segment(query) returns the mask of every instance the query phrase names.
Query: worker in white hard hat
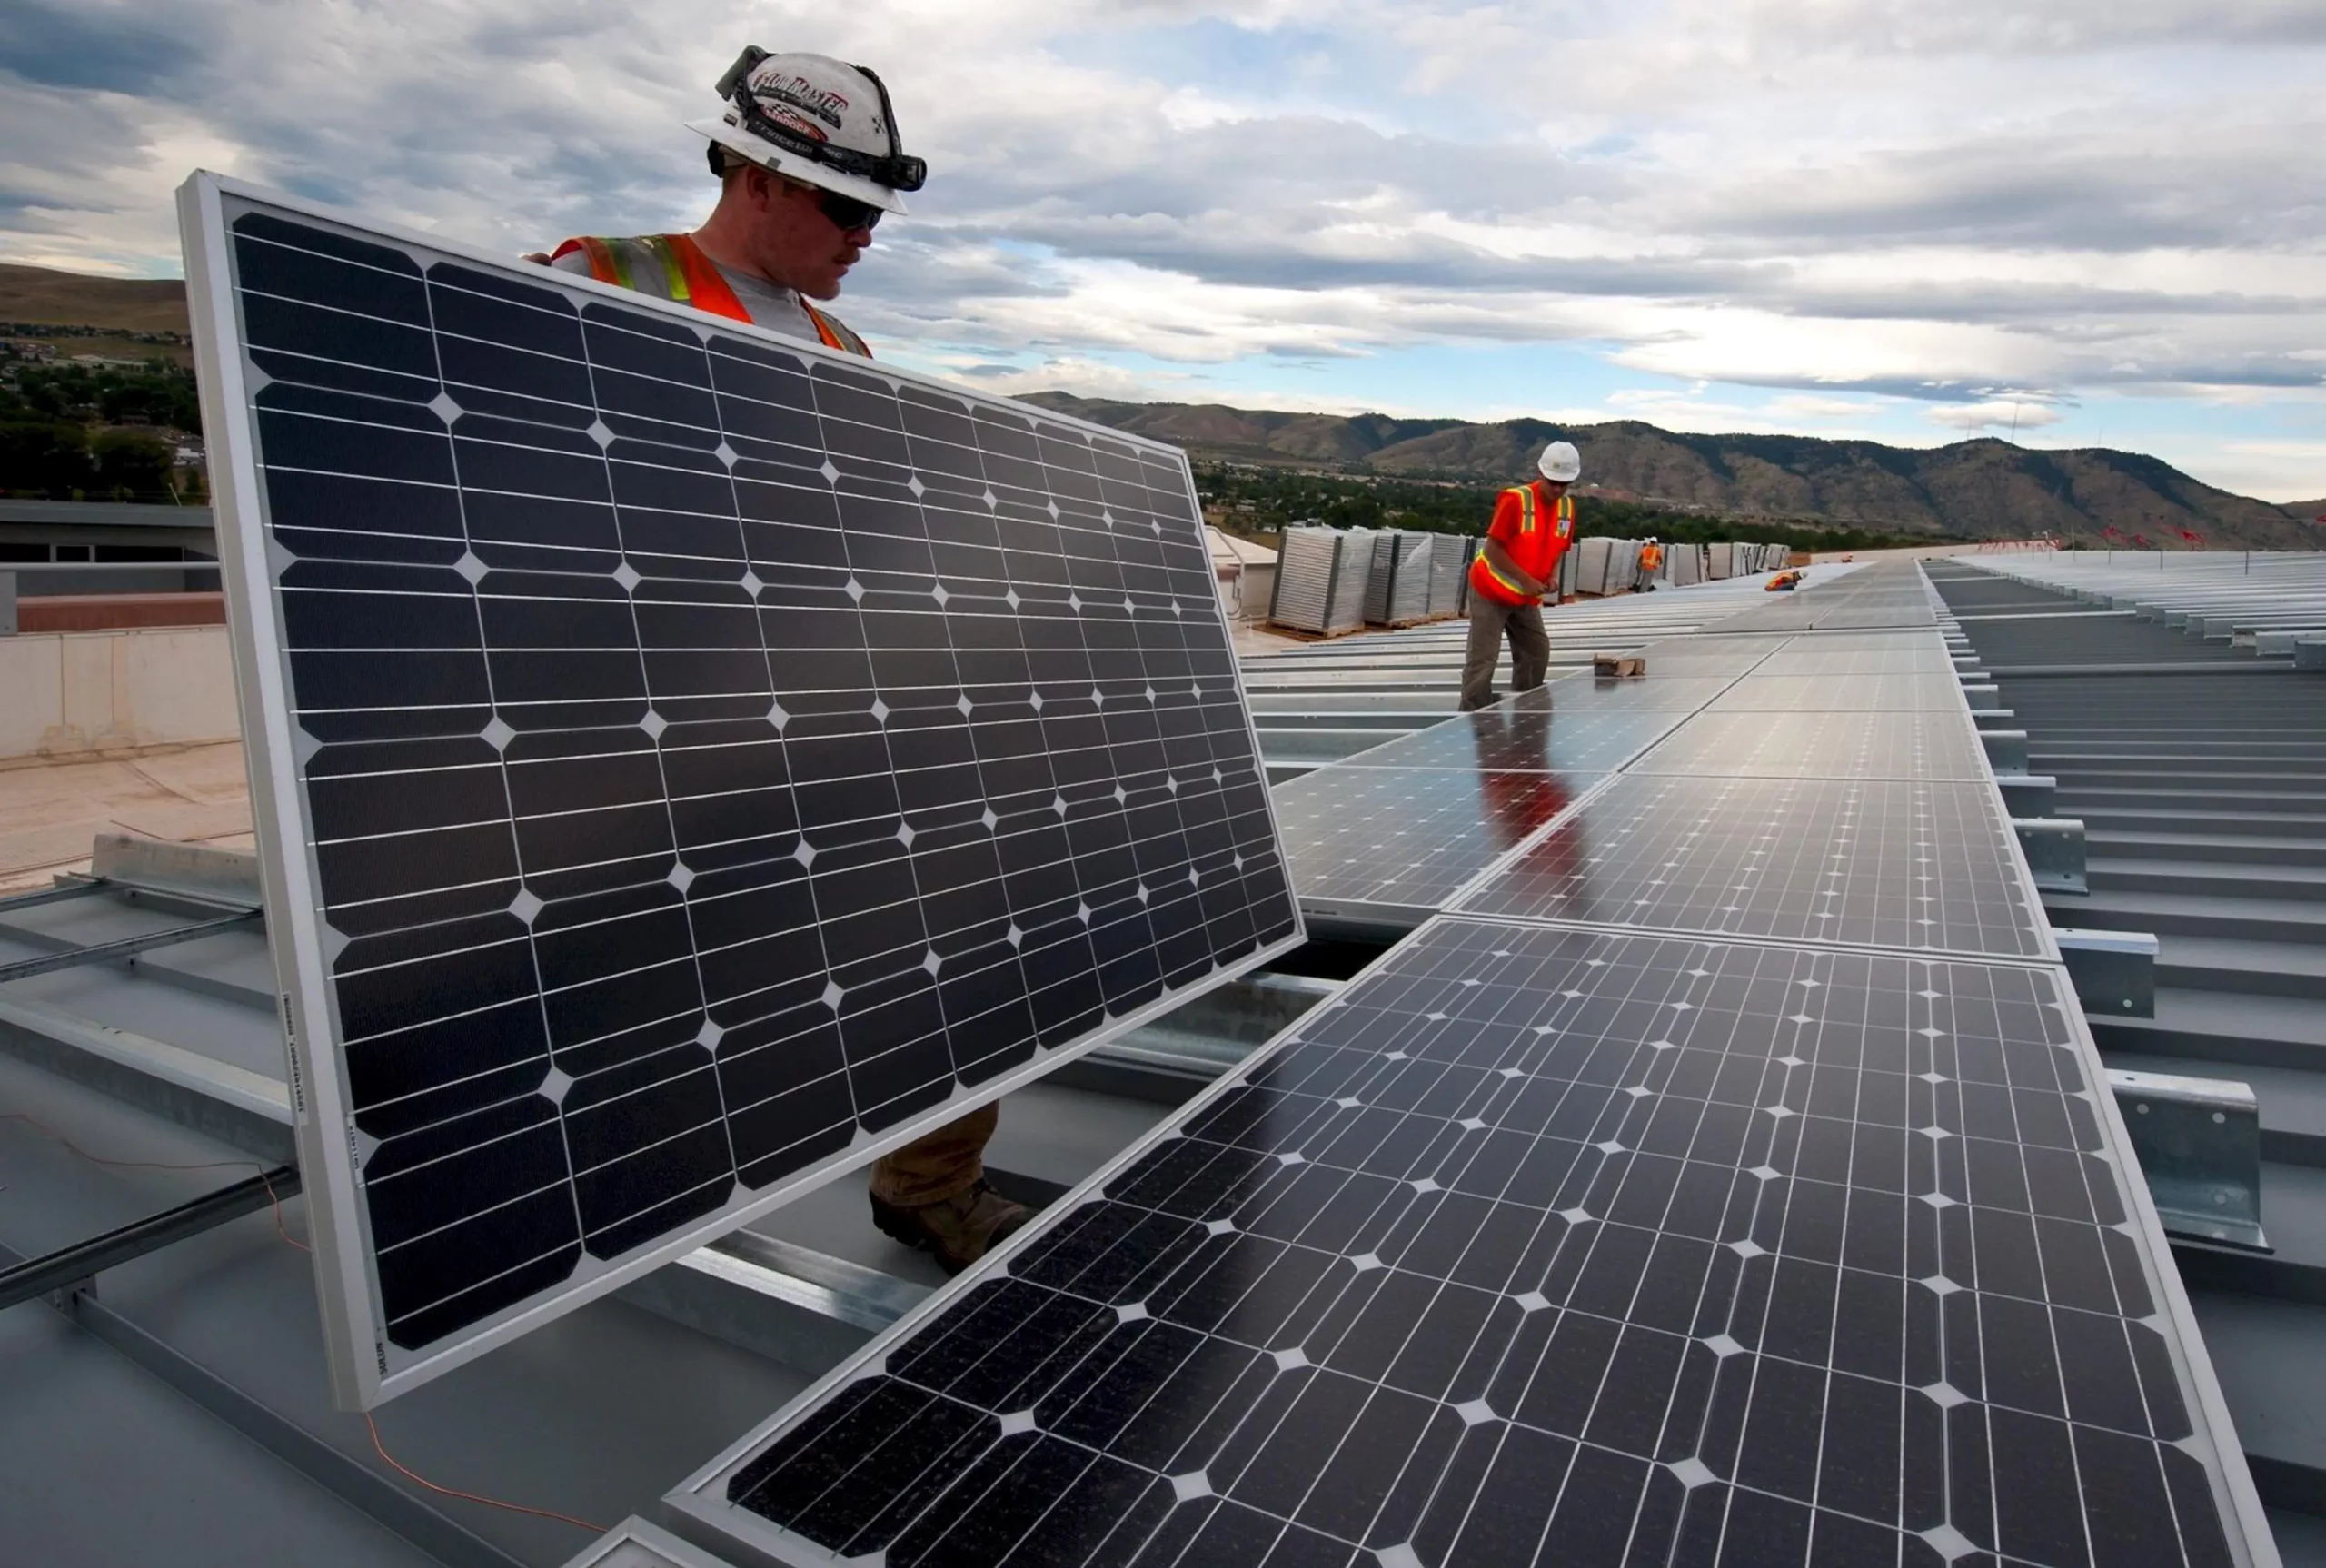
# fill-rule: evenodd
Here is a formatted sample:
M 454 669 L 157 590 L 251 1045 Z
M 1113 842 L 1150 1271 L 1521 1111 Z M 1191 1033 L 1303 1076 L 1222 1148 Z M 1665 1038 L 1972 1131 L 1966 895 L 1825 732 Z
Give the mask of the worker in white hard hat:
M 1459 705 L 1466 712 L 1493 702 L 1492 676 L 1506 640 L 1512 653 L 1512 690 L 1522 692 L 1541 685 L 1548 665 L 1548 642 L 1539 609 L 1546 593 L 1554 595 L 1560 558 L 1574 541 L 1575 501 L 1568 491 L 1582 471 L 1578 452 L 1571 442 L 1555 440 L 1540 454 L 1538 479 L 1502 491 L 1486 538 L 1472 562 L 1469 578 L 1469 632 Z
M 887 88 L 871 70 L 814 54 L 773 54 L 750 46 L 716 84 L 723 112 L 687 126 L 708 140 L 709 166 L 721 182 L 719 201 L 705 223 L 691 233 L 566 240 L 546 261 L 557 267 L 845 352 L 870 356 L 864 342 L 820 304 L 835 298 L 884 213 L 904 213 L 902 194 L 922 188 L 927 167 L 903 152 Z M 879 1159 L 870 1169 L 870 1194 L 875 1225 L 900 1242 L 931 1252 L 949 1273 L 964 1268 L 1026 1222 L 1029 1211 L 996 1193 L 987 1182 L 981 1156 L 998 1124 L 998 1107 L 989 1104 Z
M 708 163 L 722 184 L 718 203 L 702 225 L 690 233 L 565 240 L 552 254 L 552 265 L 845 352 L 870 356 L 865 342 L 817 303 L 834 300 L 884 213 L 904 213 L 903 193 L 919 190 L 927 177 L 924 161 L 904 154 L 887 90 L 872 71 L 819 55 L 770 53 L 750 46 L 717 84 L 723 113 L 687 125 L 708 139 Z

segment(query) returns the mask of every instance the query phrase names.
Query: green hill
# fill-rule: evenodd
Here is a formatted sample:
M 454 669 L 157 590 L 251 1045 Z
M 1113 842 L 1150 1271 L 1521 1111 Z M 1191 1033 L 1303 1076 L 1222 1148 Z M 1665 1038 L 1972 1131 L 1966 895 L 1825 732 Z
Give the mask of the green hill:
M 1208 461 L 1404 478 L 1499 482 L 1529 475 L 1541 445 L 1555 437 L 1573 440 L 1583 452 L 1586 485 L 1607 498 L 1728 518 L 1820 522 L 1936 540 L 2025 538 L 2050 531 L 2089 545 L 2108 542 L 2106 529 L 2183 549 L 2182 529 L 2200 535 L 2213 548 L 2317 548 L 2319 533 L 2287 510 L 2207 485 L 2152 457 L 2109 449 L 2038 450 L 1983 438 L 1926 450 L 1799 436 L 1682 434 L 1635 421 L 1569 427 L 1529 419 L 1483 424 L 1453 420 L 1398 420 L 1371 413 L 1347 417 L 1169 403 L 1135 403 L 1041 392 L 1025 401 L 1176 444 Z

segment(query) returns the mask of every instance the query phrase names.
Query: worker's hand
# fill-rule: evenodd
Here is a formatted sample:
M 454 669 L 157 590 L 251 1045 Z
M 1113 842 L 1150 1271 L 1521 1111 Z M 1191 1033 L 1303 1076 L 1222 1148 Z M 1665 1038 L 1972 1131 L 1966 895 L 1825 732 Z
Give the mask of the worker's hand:
M 521 255 L 522 260 L 540 265 L 546 266 L 551 264 L 552 257 L 547 253 L 536 252 L 534 253 L 525 253 Z

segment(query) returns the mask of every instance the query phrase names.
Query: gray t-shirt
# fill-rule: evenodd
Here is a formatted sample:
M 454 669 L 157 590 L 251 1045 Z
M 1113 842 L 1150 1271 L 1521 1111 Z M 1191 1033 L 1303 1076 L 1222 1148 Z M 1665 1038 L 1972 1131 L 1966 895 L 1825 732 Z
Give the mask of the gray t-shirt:
M 815 343 L 822 340 L 794 291 L 764 279 L 712 262 L 754 323 L 765 329 Z M 587 253 L 578 248 L 551 263 L 555 269 L 588 276 L 591 271 Z

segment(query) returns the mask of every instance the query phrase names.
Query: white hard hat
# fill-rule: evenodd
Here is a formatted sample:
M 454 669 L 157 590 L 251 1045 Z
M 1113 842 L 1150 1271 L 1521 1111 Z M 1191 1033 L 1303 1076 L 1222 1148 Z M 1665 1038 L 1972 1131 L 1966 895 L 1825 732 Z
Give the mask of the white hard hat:
M 1581 468 L 1579 453 L 1573 444 L 1565 441 L 1555 441 L 1546 447 L 1539 461 L 1540 472 L 1547 479 L 1560 482 L 1571 482 L 1579 478 Z
M 739 156 L 773 173 L 901 214 L 907 210 L 898 193 L 920 189 L 927 172 L 923 160 L 904 156 L 886 87 L 870 70 L 819 55 L 800 53 L 775 55 L 748 46 L 716 86 L 726 105 L 722 117 L 686 123 L 688 127 Z

